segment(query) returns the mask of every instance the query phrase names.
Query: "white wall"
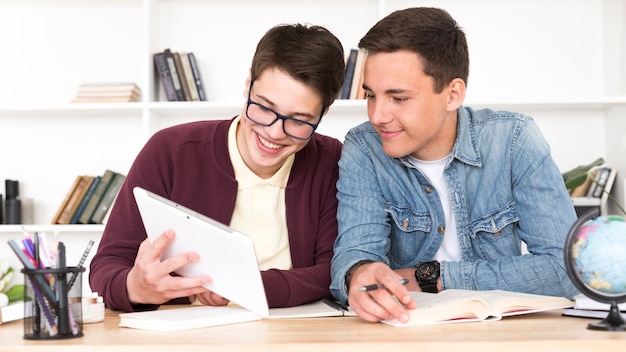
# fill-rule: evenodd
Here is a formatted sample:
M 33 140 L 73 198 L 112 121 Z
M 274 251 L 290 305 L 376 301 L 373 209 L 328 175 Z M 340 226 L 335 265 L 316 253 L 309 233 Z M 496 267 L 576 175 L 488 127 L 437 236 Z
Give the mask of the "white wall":
M 620 174 L 626 175 L 622 151 L 626 133 L 623 127 L 624 114 L 605 107 L 606 97 L 626 96 L 626 54 L 626 0 L 515 0 L 445 0 L 433 1 L 377 0 L 258 1 L 250 0 L 143 0 L 160 4 L 146 21 L 142 0 L 0 0 L 0 45 L 3 49 L 0 82 L 0 179 L 20 179 L 22 196 L 35 198 L 38 222 L 47 222 L 77 174 L 101 174 L 106 167 L 125 173 L 144 141 L 141 112 L 104 117 L 50 115 L 22 116 L 19 110 L 69 103 L 82 81 L 135 81 L 146 91 L 152 67 L 150 51 L 167 47 L 177 50 L 192 50 L 198 55 L 211 101 L 241 102 L 244 81 L 256 40 L 274 23 L 302 21 L 326 25 L 340 37 L 346 50 L 356 46 L 361 36 L 378 18 L 394 9 L 412 6 L 438 6 L 447 9 L 467 32 L 471 58 L 467 105 L 512 109 L 534 116 L 550 144 L 559 168 L 566 170 L 603 156 L 611 163 L 620 165 Z M 319 131 L 341 138 L 350 126 L 366 119 L 365 109 L 344 109 L 339 106 L 332 109 Z M 240 111 L 235 108 L 218 112 L 226 118 Z

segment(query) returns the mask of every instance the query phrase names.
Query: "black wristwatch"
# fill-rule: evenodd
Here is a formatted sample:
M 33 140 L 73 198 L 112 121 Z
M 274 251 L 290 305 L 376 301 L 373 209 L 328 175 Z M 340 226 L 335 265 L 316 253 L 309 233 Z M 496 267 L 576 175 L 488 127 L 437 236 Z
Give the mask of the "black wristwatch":
M 421 263 L 416 266 L 415 277 L 417 281 L 423 292 L 438 293 L 437 282 L 440 275 L 440 263 L 437 261 L 430 261 L 428 262 Z

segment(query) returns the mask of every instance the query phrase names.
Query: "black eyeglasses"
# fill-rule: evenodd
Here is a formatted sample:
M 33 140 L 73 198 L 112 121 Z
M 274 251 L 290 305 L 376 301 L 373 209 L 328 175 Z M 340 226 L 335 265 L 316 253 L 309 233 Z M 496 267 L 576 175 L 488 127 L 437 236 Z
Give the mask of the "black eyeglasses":
M 323 115 L 324 109 L 322 109 L 318 123 L 314 124 L 291 117 L 283 115 L 261 104 L 254 101 L 250 98 L 253 82 L 251 82 L 248 94 L 248 98 L 246 111 L 246 115 L 248 119 L 257 124 L 264 126 L 272 126 L 277 120 L 282 120 L 283 124 L 283 130 L 285 134 L 291 137 L 302 140 L 306 140 L 310 138 L 318 126 Z

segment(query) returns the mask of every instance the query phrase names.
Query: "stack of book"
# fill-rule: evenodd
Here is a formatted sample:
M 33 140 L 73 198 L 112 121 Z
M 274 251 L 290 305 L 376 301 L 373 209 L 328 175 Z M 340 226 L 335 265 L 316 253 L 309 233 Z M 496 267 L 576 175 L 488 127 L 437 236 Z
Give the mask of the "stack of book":
M 128 82 L 97 82 L 95 83 L 82 83 L 79 87 L 76 97 L 72 102 L 79 103 L 83 102 L 90 103 L 115 102 L 137 102 L 141 100 L 141 91 L 139 87 L 136 83 Z
M 173 52 L 168 48 L 162 52 L 153 54 L 155 68 L 160 81 L 168 101 L 206 101 L 207 99 L 204 89 L 198 65 L 195 56 L 192 52 Z
M 609 315 L 610 304 L 596 301 L 582 294 L 579 294 L 574 297 L 575 301 L 575 306 L 564 310 L 563 315 L 587 318 L 604 319 Z M 619 303 L 618 308 L 623 314 L 626 313 L 626 303 Z
M 362 86 L 363 82 L 364 63 L 366 58 L 365 50 L 360 49 L 352 49 L 346 59 L 345 74 L 344 83 L 338 97 L 340 99 L 365 99 L 365 93 Z
M 104 174 L 99 176 L 81 175 L 77 176 L 50 223 L 54 224 L 102 224 L 106 219 L 114 201 L 125 179 L 125 175 L 107 169 Z

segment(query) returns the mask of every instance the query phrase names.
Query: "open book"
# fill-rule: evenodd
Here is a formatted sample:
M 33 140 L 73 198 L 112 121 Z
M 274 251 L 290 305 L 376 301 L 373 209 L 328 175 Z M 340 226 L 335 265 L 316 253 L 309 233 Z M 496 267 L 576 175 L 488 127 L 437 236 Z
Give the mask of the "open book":
M 513 292 L 498 290 L 481 291 L 450 289 L 436 294 L 420 292 L 409 292 L 417 304 L 417 308 L 409 311 L 410 317 L 409 322 L 405 324 L 395 320 L 387 320 L 382 323 L 394 326 L 408 326 L 449 323 L 471 322 L 476 321 L 499 320 L 503 317 L 571 307 L 575 304 L 566 298 Z

